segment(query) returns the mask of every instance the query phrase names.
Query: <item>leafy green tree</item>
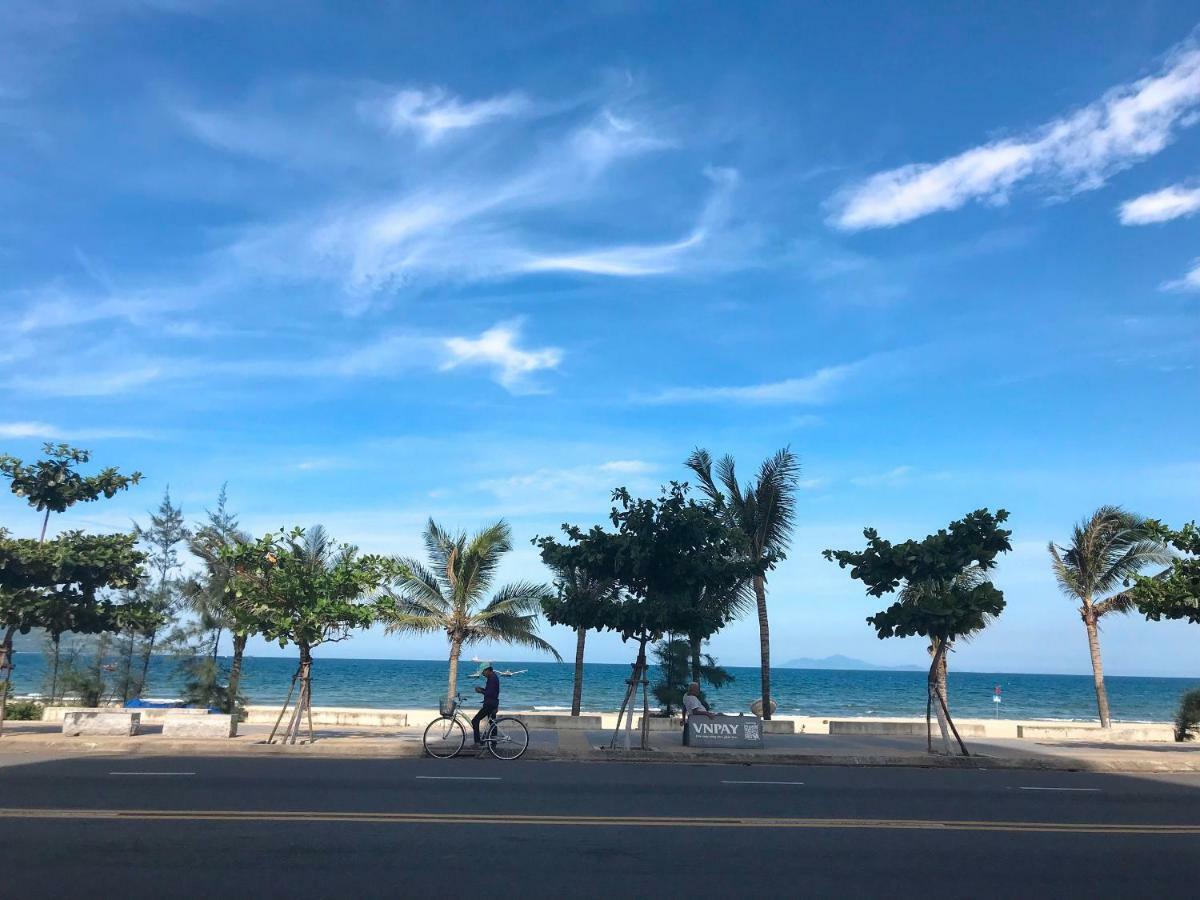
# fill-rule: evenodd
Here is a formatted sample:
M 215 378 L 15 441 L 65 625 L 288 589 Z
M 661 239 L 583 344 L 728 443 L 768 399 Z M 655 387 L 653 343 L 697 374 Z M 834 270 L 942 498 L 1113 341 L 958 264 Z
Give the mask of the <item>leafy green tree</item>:
M 91 452 L 64 444 L 45 443 L 42 450 L 47 458 L 28 464 L 10 455 L 0 456 L 0 475 L 9 479 L 12 493 L 23 498 L 38 511 L 45 511 L 40 536 L 44 540 L 50 512 L 61 513 L 76 503 L 95 501 L 101 497 L 110 498 L 138 483 L 142 476 L 138 471 L 126 476 L 120 474 L 118 469 L 109 467 L 94 475 L 85 476 L 77 471 L 77 466 L 88 464 Z
M 12 494 L 25 499 L 30 506 L 43 514 L 39 543 L 44 542 L 51 512 L 61 513 L 77 503 L 95 501 L 102 497 L 110 498 L 138 483 L 142 476 L 138 471 L 124 476 L 115 468 L 107 468 L 93 475 L 83 475 L 77 468 L 90 462 L 90 452 L 63 444 L 45 443 L 42 448 L 45 458 L 28 464 L 11 455 L 0 456 L 0 477 L 8 478 Z M 12 637 L 18 628 L 5 628 L 0 644 L 0 692 L 6 693 L 12 656 Z M 61 632 L 52 633 L 53 670 L 57 673 Z M 69 612 L 54 615 L 42 605 L 42 613 L 49 621 L 58 622 L 71 618 Z M 18 602 L 16 598 L 9 598 L 10 607 Z M 13 611 L 13 619 L 19 618 Z M 4 699 L 0 695 L 0 707 Z
M 449 642 L 448 697 L 457 696 L 457 665 L 463 646 L 484 642 L 522 646 L 546 652 L 561 662 L 558 652 L 536 633 L 542 602 L 553 595 L 547 586 L 522 581 L 508 584 L 491 593 L 500 561 L 512 548 L 510 527 L 502 520 L 469 537 L 463 532 L 452 534 L 430 519 L 424 533 L 427 564 L 412 558 L 396 560 L 400 573 L 388 597 L 380 602 L 380 617 L 390 633 L 445 633 Z
M 144 555 L 135 547 L 135 535 L 91 535 L 78 531 L 66 532 L 49 541 L 13 538 L 0 528 L 0 627 L 4 635 L 0 650 L 0 711 L 6 698 L 10 665 L 9 651 L 15 633 L 27 633 L 34 628 L 44 628 L 52 633 L 68 630 L 83 634 L 103 633 L 121 628 L 122 616 L 137 609 L 114 604 L 107 595 L 109 591 L 127 588 L 140 578 Z
M 771 719 L 770 677 L 770 640 L 766 593 L 767 574 L 785 555 L 795 523 L 796 493 L 800 464 L 795 454 L 785 447 L 762 463 L 755 479 L 743 486 L 739 484 L 732 456 L 726 455 L 716 462 L 715 478 L 713 461 L 707 450 L 697 448 L 685 463 L 698 477 L 701 489 L 729 523 L 741 530 L 750 542 L 751 553 L 762 563 L 762 571 L 751 578 L 759 623 L 762 707 L 764 719 Z
M 385 557 L 359 554 L 354 546 L 335 543 L 319 525 L 306 531 L 300 528 L 267 535 L 257 541 L 237 544 L 222 553 L 232 564 L 232 575 L 225 587 L 229 604 L 253 632 L 284 647 L 292 643 L 299 650 L 299 668 L 292 681 L 292 687 L 268 741 L 272 742 L 298 688 L 297 698 L 283 741 L 296 743 L 304 716 L 308 716 L 309 741 L 314 740 L 311 719 L 311 676 L 314 647 L 348 638 L 354 630 L 367 627 L 376 619 L 375 595 L 388 580 L 396 577 L 399 569 Z
M 946 724 L 953 731 L 963 755 L 969 755 L 955 727 L 937 679 L 943 657 L 955 639 L 977 632 L 1001 613 L 1005 605 L 1003 594 L 986 577 L 1000 553 L 1009 552 L 1011 531 L 1000 527 L 1008 519 L 1008 512 L 980 509 L 919 541 L 910 540 L 895 545 L 879 536 L 874 528 L 863 529 L 867 545 L 862 551 L 824 550 L 825 559 L 837 562 L 840 568 L 850 567 L 850 577 L 862 581 L 869 596 L 882 597 L 905 587 L 892 605 L 866 619 L 880 638 L 926 636 L 936 647 L 928 674 L 927 737 L 932 751 L 931 708 L 936 708 L 944 742 L 949 750 Z
M 1099 508 L 1088 518 L 1074 526 L 1070 545 L 1065 548 L 1050 542 L 1048 549 L 1054 573 L 1063 593 L 1079 604 L 1079 612 L 1087 633 L 1101 728 L 1111 728 L 1109 703 L 1105 686 L 1099 641 L 1099 622 L 1107 615 L 1129 612 L 1135 608 L 1132 598 L 1124 589 L 1148 565 L 1170 563 L 1170 556 L 1150 521 L 1115 506 L 1106 505 Z
M 1128 596 L 1148 620 L 1157 621 L 1164 619 L 1200 624 L 1200 529 L 1193 521 L 1176 532 L 1158 522 L 1151 522 L 1150 526 L 1159 539 L 1174 548 L 1178 555 L 1171 559 L 1168 568 L 1154 576 L 1138 576 Z
M 735 677 L 719 665 L 711 654 L 702 653 L 698 665 L 693 652 L 692 641 L 672 636 L 653 645 L 651 654 L 659 674 L 659 680 L 653 687 L 654 695 L 661 705 L 666 716 L 672 716 L 676 708 L 681 708 L 690 682 L 694 681 L 701 685 L 708 684 L 717 689 L 733 681 Z M 701 689 L 701 700 L 706 697 Z
M 618 588 L 613 581 L 596 577 L 576 566 L 566 565 L 562 569 L 554 568 L 556 594 L 542 599 L 543 614 L 551 623 L 572 627 L 576 634 L 576 646 L 571 715 L 580 716 L 582 698 L 586 637 L 590 626 L 594 627 L 598 612 L 615 593 Z
M 576 568 L 615 585 L 618 589 L 590 608 L 571 609 L 570 626 L 610 630 L 639 645 L 620 715 L 624 717 L 627 748 L 637 686 L 642 685 L 643 703 L 642 747 L 648 747 L 648 691 L 646 645 L 670 632 L 708 637 L 728 623 L 729 608 L 696 600 L 703 596 L 723 597 L 733 592 L 739 584 L 763 571 L 764 561 L 751 555 L 745 533 L 729 524 L 710 506 L 690 499 L 686 485 L 673 483 L 655 500 L 633 498 L 624 488 L 615 489 L 609 518 L 615 530 L 610 532 L 597 525 L 586 532 L 577 526 L 564 525 L 565 542 L 547 536 L 535 539 L 544 562 L 555 571 Z M 551 622 L 558 625 L 553 607 L 548 611 Z M 616 731 L 610 746 L 616 746 Z

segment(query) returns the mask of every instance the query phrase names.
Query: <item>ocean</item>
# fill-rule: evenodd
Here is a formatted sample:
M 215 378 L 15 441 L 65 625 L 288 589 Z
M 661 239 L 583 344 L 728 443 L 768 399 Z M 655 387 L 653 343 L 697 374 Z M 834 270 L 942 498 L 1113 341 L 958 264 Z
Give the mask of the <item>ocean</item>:
M 863 716 L 902 717 L 925 715 L 925 672 L 915 671 L 866 671 L 775 668 L 772 673 L 773 694 L 782 714 L 843 717 Z M 1095 696 L 1091 676 L 961 672 L 949 671 L 949 699 L 955 716 L 1024 719 L 1096 720 Z M 348 659 L 320 659 L 314 663 L 313 705 L 374 708 L 434 708 L 446 689 L 447 663 L 443 661 Z M 1173 718 L 1183 692 L 1200 686 L 1200 679 L 1108 676 L 1105 680 L 1115 721 L 1167 721 Z M 573 663 L 533 662 L 507 663 L 503 667 L 525 672 L 502 680 L 502 706 L 511 709 L 564 710 L 571 705 Z M 293 659 L 253 657 L 245 659 L 242 690 L 252 704 L 282 703 L 297 665 Z M 620 705 L 629 664 L 585 664 L 583 707 L 585 711 L 613 711 Z M 759 692 L 759 669 L 748 667 L 727 667 L 736 679 L 724 688 L 706 692 L 712 706 L 725 712 L 745 711 Z M 42 691 L 46 668 L 41 653 L 16 653 L 12 687 L 18 695 Z M 165 698 L 177 696 L 183 683 L 172 657 L 153 658 L 147 697 Z M 460 692 L 470 694 L 471 674 L 477 664 L 465 662 L 460 665 Z M 1002 703 L 993 703 L 995 687 L 1000 687 Z

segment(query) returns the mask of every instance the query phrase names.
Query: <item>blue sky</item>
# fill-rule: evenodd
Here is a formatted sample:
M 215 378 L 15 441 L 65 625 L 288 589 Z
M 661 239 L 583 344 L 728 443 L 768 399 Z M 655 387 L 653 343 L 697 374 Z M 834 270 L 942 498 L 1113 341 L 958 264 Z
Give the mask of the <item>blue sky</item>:
M 1196 516 L 1200 490 L 1200 428 L 1195 409 L 1200 331 L 1200 3 L 949 4 L 935 15 L 897 4 L 360 4 L 110 0 L 75 4 L 16 0 L 0 25 L 0 450 L 31 457 L 48 438 L 90 447 L 98 460 L 147 473 L 136 493 L 64 516 L 57 524 L 120 529 L 155 505 L 164 487 L 196 517 L 228 481 L 230 501 L 253 531 L 321 522 L 336 536 L 373 551 L 415 553 L 425 518 L 470 530 L 504 515 L 518 540 L 505 576 L 546 578 L 528 541 L 566 522 L 599 521 L 616 484 L 644 493 L 685 474 L 681 462 L 695 445 L 736 455 L 747 475 L 762 457 L 789 443 L 805 466 L 794 549 L 770 580 L 774 659 L 843 653 L 883 663 L 921 662 L 918 641 L 878 641 L 863 619 L 878 606 L 818 551 L 859 545 L 867 523 L 896 539 L 922 535 L 979 506 L 1011 510 L 1015 548 L 996 573 L 1010 608 L 952 664 L 981 671 L 1086 672 L 1089 658 L 1077 615 L 1051 579 L 1044 545 L 1103 502 L 1178 523 Z M 1102 645 L 1110 673 L 1197 675 L 1194 628 L 1129 619 L 1108 623 Z M 444 641 L 367 634 L 328 650 L 341 656 L 441 657 Z M 756 663 L 757 625 L 748 619 L 718 636 L 712 649 L 726 664 Z M 4 494 L 0 522 L 32 534 L 37 518 Z M 624 661 L 629 651 L 608 635 L 593 642 L 595 661 Z M 550 632 L 564 654 L 571 637 Z

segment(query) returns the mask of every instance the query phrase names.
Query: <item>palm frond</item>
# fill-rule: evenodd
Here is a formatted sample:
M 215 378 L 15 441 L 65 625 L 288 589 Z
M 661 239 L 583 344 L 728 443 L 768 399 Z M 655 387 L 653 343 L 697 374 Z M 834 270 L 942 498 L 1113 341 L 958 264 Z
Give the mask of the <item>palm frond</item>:
M 501 557 L 512 549 L 511 530 L 505 520 L 500 520 L 476 533 L 465 546 L 461 557 L 459 584 L 456 588 L 456 594 L 461 594 L 464 600 L 475 600 L 482 597 L 490 588 L 501 561 Z
M 453 612 L 453 605 L 443 592 L 443 586 L 437 572 L 431 570 L 415 559 L 404 558 L 397 561 L 405 567 L 407 573 L 395 582 L 393 594 L 415 602 L 420 602 L 428 609 L 447 617 Z
M 562 658 L 555 648 L 536 634 L 536 616 L 497 616 L 484 623 L 480 624 L 471 630 L 465 643 L 490 642 L 529 647 L 552 655 L 560 663 Z
M 752 536 L 756 546 L 777 552 L 785 550 L 795 524 L 796 508 L 795 490 L 800 471 L 799 460 L 786 446 L 762 463 L 753 492 L 757 502 L 755 532 Z
M 707 449 L 698 448 L 685 460 L 685 465 L 694 472 L 699 480 L 700 489 L 714 506 L 718 508 L 723 508 L 726 502 L 726 498 L 713 479 L 712 469 L 713 461 Z
M 1136 605 L 1131 595 L 1127 592 L 1121 592 L 1094 604 L 1093 608 L 1095 616 L 1098 619 L 1111 613 L 1126 614 L 1136 610 Z

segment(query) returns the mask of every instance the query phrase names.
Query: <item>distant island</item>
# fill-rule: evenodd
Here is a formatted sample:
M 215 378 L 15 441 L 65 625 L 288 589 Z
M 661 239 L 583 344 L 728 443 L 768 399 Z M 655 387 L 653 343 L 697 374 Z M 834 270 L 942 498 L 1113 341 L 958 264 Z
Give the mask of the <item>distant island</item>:
M 892 666 L 883 666 L 838 654 L 818 659 L 805 657 L 797 658 L 781 664 L 779 668 L 806 669 L 812 669 L 880 671 L 925 671 L 922 667 L 914 665 Z

